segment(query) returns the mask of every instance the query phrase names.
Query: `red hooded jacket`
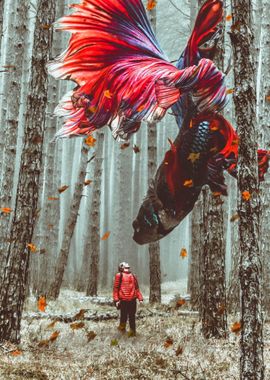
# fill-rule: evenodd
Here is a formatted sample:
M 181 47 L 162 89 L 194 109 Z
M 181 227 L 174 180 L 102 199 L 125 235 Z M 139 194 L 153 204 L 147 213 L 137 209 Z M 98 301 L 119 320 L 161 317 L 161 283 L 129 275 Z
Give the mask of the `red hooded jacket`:
M 137 300 L 142 301 L 143 299 L 142 295 L 139 289 L 138 282 L 136 276 L 130 272 L 125 271 L 121 273 L 117 273 L 115 277 L 113 291 L 113 298 L 115 302 L 120 301 L 118 300 L 130 301 L 134 299 L 139 299 Z M 122 276 L 121 285 L 120 283 L 121 275 Z

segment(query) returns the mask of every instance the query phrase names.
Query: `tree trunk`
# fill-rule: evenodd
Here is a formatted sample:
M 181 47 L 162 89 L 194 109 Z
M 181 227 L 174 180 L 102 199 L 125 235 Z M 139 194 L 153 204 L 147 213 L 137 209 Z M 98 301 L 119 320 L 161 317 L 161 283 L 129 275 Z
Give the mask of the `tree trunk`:
M 59 255 L 57 260 L 55 272 L 54 279 L 50 287 L 48 297 L 54 299 L 58 298 L 60 291 L 61 286 L 63 279 L 65 269 L 67 264 L 70 248 L 72 238 L 76 224 L 81 201 L 82 194 L 84 187 L 84 183 L 86 175 L 86 171 L 88 162 L 88 148 L 83 144 L 81 151 L 81 155 L 79 171 L 78 179 L 75 187 L 73 196 L 70 207 L 70 211 L 67 222 L 65 227 L 64 234 Z
M 160 245 L 159 240 L 158 242 L 150 243 L 149 246 L 149 264 L 150 282 L 150 286 L 149 303 L 161 303 L 161 279 L 160 256 Z M 155 174 L 157 167 L 157 125 L 154 123 L 148 123 L 148 182 L 148 186 Z M 155 8 L 148 12 L 153 30 L 156 32 L 156 8 Z
M 46 67 L 51 46 L 51 29 L 42 27 L 45 25 L 51 25 L 54 20 L 55 12 L 55 0 L 40 0 L 37 5 L 37 16 L 34 37 L 34 46 L 32 58 L 32 71 L 26 110 L 25 135 L 21 160 L 18 186 L 14 214 L 11 225 L 10 240 L 5 270 L 0 292 L 0 341 L 7 340 L 17 343 L 20 341 L 20 329 L 22 310 L 24 304 L 29 263 L 30 250 L 28 245 L 32 242 L 33 231 L 37 216 L 38 192 L 39 180 L 41 164 L 42 148 L 44 129 L 48 81 Z
M 18 134 L 19 118 L 21 99 L 21 85 L 24 59 L 26 55 L 26 50 L 25 48 L 28 34 L 27 21 L 29 4 L 28 1 L 22 1 L 18 4 L 16 0 L 15 5 L 16 12 L 14 20 L 10 28 L 11 35 L 7 42 L 7 56 L 5 62 L 14 67 L 11 72 L 5 74 L 3 90 L 4 94 L 2 106 L 2 112 L 1 123 L 3 126 L 3 156 L 1 160 L 2 168 L 0 196 L 0 207 L 8 207 L 13 209 L 14 205 L 14 181 L 17 146 L 17 138 Z M 4 263 L 7 250 L 9 229 L 12 218 L 12 214 L 8 214 L 4 218 L 0 218 L 0 256 L 4 259 L 0 261 Z M 0 270 L 0 276 L 3 271 L 2 264 Z
M 269 1 L 265 0 L 263 2 L 262 30 L 261 47 L 260 51 L 261 57 L 261 78 L 260 76 L 261 89 L 259 99 L 260 99 L 259 110 L 259 126 L 263 136 L 259 140 L 263 147 L 270 148 L 270 102 L 266 100 L 270 93 L 269 89 L 270 77 L 270 73 L 269 69 L 270 61 L 270 42 L 269 38 L 270 28 L 270 6 Z M 264 275 L 263 288 L 264 308 L 269 317 L 270 314 L 270 259 L 269 261 L 270 253 L 270 222 L 270 179 L 269 174 L 265 176 L 265 181 L 261 183 L 262 197 L 262 220 L 261 227 L 262 225 L 261 238 L 261 249 L 263 256 L 263 269 Z
M 189 258 L 188 288 L 188 292 L 190 295 L 190 299 L 191 305 L 194 310 L 199 310 L 201 303 L 201 292 L 202 276 L 203 272 L 202 268 L 203 260 L 202 253 L 203 255 L 203 247 L 202 245 L 204 240 L 203 229 L 202 201 L 202 195 L 201 193 L 192 211 L 191 226 L 191 246 Z
M 244 380 L 264 380 L 263 339 L 262 295 L 261 293 L 262 271 L 260 247 L 259 248 L 260 206 L 258 176 L 257 145 L 258 136 L 256 130 L 256 112 L 254 52 L 254 36 L 252 18 L 252 5 L 251 0 L 232 0 L 232 18 L 233 24 L 230 35 L 232 43 L 234 59 L 234 70 L 235 90 L 233 95 L 239 138 L 238 181 L 239 189 L 238 205 L 239 221 L 240 255 L 240 267 L 239 271 L 241 292 L 241 323 L 242 327 L 240 345 L 241 352 L 240 365 L 240 378 Z
M 225 276 L 225 249 L 224 238 L 223 215 L 220 209 L 220 197 L 214 197 L 208 188 L 203 188 L 203 210 L 208 210 L 203 214 L 204 232 L 203 267 L 202 295 L 201 302 L 202 331 L 205 338 L 222 338 L 226 337 L 227 322 L 226 311 L 226 299 Z
M 93 296 L 97 295 L 98 284 L 99 276 L 99 269 L 100 247 L 100 215 L 101 193 L 102 164 L 103 158 L 104 132 L 100 131 L 97 136 L 97 148 L 96 152 L 94 173 L 93 188 L 91 211 L 89 222 L 90 222 L 90 227 L 89 232 L 88 243 L 85 248 L 91 256 L 90 261 L 89 276 L 86 294 L 88 296 Z M 103 231 L 106 233 L 107 231 Z

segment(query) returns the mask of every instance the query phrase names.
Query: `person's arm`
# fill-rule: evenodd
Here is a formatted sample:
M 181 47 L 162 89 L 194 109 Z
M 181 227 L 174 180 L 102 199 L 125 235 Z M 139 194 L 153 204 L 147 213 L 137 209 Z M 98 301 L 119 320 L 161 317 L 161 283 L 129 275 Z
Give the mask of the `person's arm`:
M 116 303 L 117 302 L 119 301 L 119 291 L 120 277 L 120 273 L 117 273 L 115 276 L 114 284 L 113 289 L 113 299 Z
M 141 302 L 143 302 L 143 297 L 140 291 L 138 281 L 136 276 L 134 275 L 135 284 L 136 288 L 136 298 Z

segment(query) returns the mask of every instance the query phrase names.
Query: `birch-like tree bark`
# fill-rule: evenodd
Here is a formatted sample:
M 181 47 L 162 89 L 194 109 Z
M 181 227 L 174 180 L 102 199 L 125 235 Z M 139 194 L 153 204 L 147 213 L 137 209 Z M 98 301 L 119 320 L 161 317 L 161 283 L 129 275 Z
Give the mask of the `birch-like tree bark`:
M 160 256 L 160 246 L 159 241 L 149 244 L 149 264 L 150 282 L 150 286 L 149 303 L 161 303 L 161 279 Z M 148 186 L 155 174 L 157 167 L 157 125 L 154 123 L 148 123 L 147 127 L 148 129 Z M 148 13 L 153 30 L 156 32 L 156 8 L 148 11 Z
M 239 271 L 241 292 L 241 323 L 242 327 L 240 345 L 241 352 L 240 365 L 240 378 L 244 380 L 264 380 L 263 337 L 262 296 L 261 286 L 262 282 L 262 266 L 259 240 L 260 232 L 260 204 L 258 174 L 257 145 L 258 135 L 256 129 L 256 98 L 255 93 L 256 85 L 254 75 L 255 71 L 254 58 L 254 31 L 252 17 L 252 0 L 232 0 L 232 20 L 231 37 L 234 60 L 234 72 L 235 90 L 233 95 L 239 138 L 238 179 L 239 192 L 238 203 L 240 251 L 240 267 Z
M 208 187 L 203 188 L 203 208 L 204 230 L 203 257 L 204 264 L 203 269 L 202 300 L 201 306 L 202 328 L 203 335 L 207 338 L 213 337 L 218 338 L 224 338 L 226 335 L 227 324 L 226 297 L 226 289 L 225 260 L 226 252 L 223 209 L 223 202 L 220 196 L 214 196 Z M 221 23 L 222 35 L 220 38 L 214 60 L 220 70 L 224 70 L 224 36 L 225 22 Z M 205 1 L 199 0 L 200 7 Z M 224 6 L 225 9 L 225 1 Z
M 81 199 L 83 194 L 84 184 L 86 173 L 88 161 L 88 149 L 83 143 L 81 151 L 81 155 L 80 162 L 78 179 L 74 189 L 73 197 L 71 202 L 69 215 L 66 224 L 64 231 L 64 234 L 59 254 L 57 261 L 55 270 L 54 279 L 50 287 L 48 295 L 50 299 L 55 299 L 59 297 L 60 291 L 61 286 L 63 279 L 65 269 L 67 265 L 71 242 L 74 231 L 76 225 Z
M 21 97 L 21 87 L 24 57 L 26 57 L 26 44 L 28 33 L 27 19 L 28 15 L 29 1 L 22 1 L 18 4 L 17 0 L 14 5 L 16 10 L 15 14 L 10 15 L 16 18 L 11 22 L 10 30 L 11 36 L 7 38 L 5 65 L 12 67 L 10 72 L 5 73 L 3 89 L 4 96 L 2 105 L 1 122 L 3 126 L 3 147 L 2 168 L 0 190 L 0 207 L 6 207 L 13 209 L 12 197 L 14 190 L 14 179 L 17 148 L 17 140 L 18 132 Z M 7 251 L 8 239 L 8 235 L 12 214 L 11 212 L 0 219 L 0 256 L 4 259 L 0 261 L 4 264 Z M 0 277 L 3 270 L 0 265 Z
M 268 0 L 263 0 L 262 27 L 260 50 L 261 64 L 260 63 L 261 71 L 259 80 L 261 84 L 261 89 L 259 93 L 259 116 L 258 120 L 259 124 L 259 129 L 262 136 L 259 140 L 263 147 L 269 149 L 270 145 L 270 90 L 269 86 L 270 82 L 270 42 L 269 38 L 270 32 L 270 4 Z M 262 199 L 261 247 L 263 259 L 263 272 L 264 276 L 263 287 L 264 309 L 270 316 L 270 259 L 269 261 L 270 253 L 270 222 L 270 177 L 268 173 L 265 177 L 265 181 L 261 183 Z
M 94 168 L 93 187 L 91 210 L 89 221 L 90 226 L 89 230 L 88 243 L 85 248 L 90 256 L 90 267 L 88 272 L 89 276 L 86 294 L 88 296 L 92 296 L 97 295 L 98 288 L 99 272 L 100 246 L 100 215 L 101 193 L 102 164 L 103 158 L 104 132 L 102 131 L 97 134 L 97 148 L 96 152 Z M 109 231 L 104 231 L 105 234 Z
M 51 25 L 55 17 L 55 0 L 39 0 L 37 6 L 37 14 L 34 37 L 34 47 L 32 57 L 32 70 L 26 109 L 25 133 L 20 168 L 19 179 L 14 213 L 11 225 L 10 240 L 8 247 L 8 252 L 4 274 L 0 292 L 0 341 L 7 340 L 17 343 L 20 341 L 20 330 L 22 310 L 25 298 L 29 263 L 30 250 L 35 222 L 37 217 L 37 209 L 39 189 L 39 179 L 41 167 L 41 161 L 47 97 L 48 81 L 46 67 L 51 47 L 51 29 L 46 26 Z

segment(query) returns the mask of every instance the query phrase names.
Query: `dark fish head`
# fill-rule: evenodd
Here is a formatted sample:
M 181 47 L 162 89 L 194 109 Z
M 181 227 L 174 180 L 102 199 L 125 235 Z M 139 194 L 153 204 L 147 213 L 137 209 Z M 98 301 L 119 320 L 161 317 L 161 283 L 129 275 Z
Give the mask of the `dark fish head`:
M 155 200 L 154 203 L 152 199 L 147 197 L 144 201 L 139 210 L 138 214 L 136 218 L 133 222 L 133 226 L 134 232 L 133 238 L 135 242 L 141 245 L 151 243 L 159 240 L 171 232 L 180 222 L 183 218 L 173 209 L 165 209 L 160 201 Z

